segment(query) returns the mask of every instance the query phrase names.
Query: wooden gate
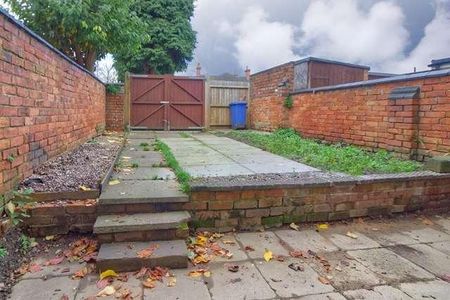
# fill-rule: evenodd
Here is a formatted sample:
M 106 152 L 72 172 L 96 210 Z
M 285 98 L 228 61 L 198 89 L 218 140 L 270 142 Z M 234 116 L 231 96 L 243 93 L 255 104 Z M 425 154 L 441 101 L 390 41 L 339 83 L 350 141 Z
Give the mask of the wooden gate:
M 229 105 L 233 101 L 239 100 L 243 101 L 247 101 L 249 96 L 249 83 L 244 77 L 230 78 L 223 78 L 220 76 L 211 76 L 207 78 L 206 87 L 206 117 L 207 127 L 231 127 Z
M 163 130 L 172 130 L 195 129 L 204 127 L 204 79 L 196 77 L 185 77 L 169 75 L 133 75 L 129 76 L 130 120 L 130 127 Z

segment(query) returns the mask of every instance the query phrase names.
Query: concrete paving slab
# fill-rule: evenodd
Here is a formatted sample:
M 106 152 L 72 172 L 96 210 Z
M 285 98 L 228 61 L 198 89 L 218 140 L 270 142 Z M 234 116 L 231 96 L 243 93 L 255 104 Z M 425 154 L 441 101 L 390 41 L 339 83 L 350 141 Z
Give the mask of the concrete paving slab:
M 436 223 L 443 228 L 443 232 L 444 230 L 445 232 L 450 234 L 450 219 L 446 218 L 444 219 L 442 219 L 436 220 Z
M 173 287 L 168 287 L 165 278 L 163 283 L 159 282 L 160 281 L 156 282 L 156 287 L 152 289 L 144 289 L 144 300 L 159 300 L 166 299 L 189 300 L 206 300 L 211 299 L 208 289 L 203 279 L 199 277 L 198 278 L 194 278 L 187 276 L 188 271 L 184 270 L 171 270 L 170 272 L 175 276 L 176 280 L 176 285 Z
M 55 257 L 48 258 L 40 257 L 32 261 L 35 264 L 39 264 L 42 270 L 34 273 L 27 273 L 22 276 L 21 279 L 31 279 L 59 277 L 64 276 L 68 276 L 72 275 L 86 265 L 85 263 L 69 262 L 65 260 L 61 263 L 57 265 L 49 266 L 44 265 L 48 260 Z
M 67 295 L 68 299 L 73 299 L 75 295 L 79 282 L 78 280 L 73 280 L 69 277 L 55 277 L 47 280 L 37 279 L 20 280 L 12 289 L 12 292 L 9 299 L 16 300 L 59 300 L 64 298 L 62 297 Z
M 74 300 L 96 299 L 100 299 L 95 296 L 102 290 L 97 288 L 96 284 L 98 280 L 98 275 L 89 275 L 81 280 Z M 128 276 L 128 281 L 122 282 L 115 280 L 113 284 L 118 292 L 121 289 L 129 289 L 131 293 L 131 299 L 141 299 L 143 294 L 143 290 L 141 281 L 137 279 L 132 275 Z M 101 299 L 108 300 L 113 300 L 118 299 L 113 295 L 110 296 L 100 297 Z
M 443 232 L 430 228 L 425 228 L 421 229 L 415 229 L 408 231 L 401 232 L 404 234 L 421 243 L 427 243 L 443 241 L 450 241 L 450 235 L 447 234 Z
M 175 179 L 176 177 L 172 170 L 168 168 L 144 167 L 139 167 L 137 168 L 129 168 L 123 169 L 118 172 L 113 173 L 111 179 L 128 180 L 168 180 Z
M 391 232 L 379 231 L 375 232 L 374 231 L 366 233 L 368 234 L 366 235 L 373 240 L 377 242 L 383 246 L 406 245 L 416 244 L 419 242 L 418 241 L 408 236 L 398 232 Z
M 187 211 L 170 211 L 172 212 L 149 213 L 143 213 L 119 215 L 99 215 L 94 225 L 94 234 L 125 232 L 142 231 L 154 230 L 175 229 L 181 224 L 186 223 L 192 218 Z
M 391 247 L 390 249 L 399 255 L 420 266 L 426 270 L 434 274 L 439 277 L 445 275 L 450 274 L 450 258 L 448 255 L 441 252 L 427 245 L 424 244 L 408 245 L 402 245 Z
M 405 283 L 401 284 L 399 288 L 407 294 L 415 299 L 426 299 L 445 300 L 449 299 L 450 284 L 439 280 L 435 280 L 437 281 L 421 282 L 409 283 Z
M 391 251 L 383 248 L 384 249 L 376 249 L 362 250 L 348 251 L 348 254 L 353 257 L 363 265 L 389 283 L 394 282 L 411 281 L 427 279 L 432 279 L 435 277 L 430 273 Z
M 252 247 L 255 251 L 246 252 L 251 258 L 256 259 L 263 259 L 265 249 L 271 250 L 274 255 L 281 255 L 286 256 L 290 253 L 284 248 L 280 242 L 279 238 L 272 232 L 268 231 L 269 232 L 256 232 L 240 233 L 236 235 L 237 240 L 240 241 L 244 248 L 248 246 Z
M 213 262 L 233 262 L 246 260 L 249 258 L 246 253 L 240 246 L 234 234 L 225 234 L 221 239 L 217 241 L 218 245 L 223 248 L 228 250 L 234 255 L 229 259 L 225 257 L 215 256 L 214 257 L 212 261 Z M 224 243 L 225 240 L 228 243 Z
M 151 146 L 155 143 L 155 139 L 153 138 L 145 138 L 141 139 L 133 138 L 128 138 L 126 147 L 129 148 L 141 148 L 140 145 L 143 144 L 149 144 L 149 146 Z
M 318 278 L 318 274 L 310 267 L 306 264 L 302 264 L 304 271 L 295 271 L 288 267 L 289 263 L 298 262 L 298 260 L 288 259 L 286 261 L 282 262 L 277 261 L 263 262 L 256 263 L 256 267 L 261 271 L 261 273 L 268 283 L 278 296 L 283 297 L 296 297 L 305 295 L 325 293 L 334 291 L 334 288 L 330 285 L 326 285 L 320 282 Z
M 233 164 L 202 165 L 204 166 L 186 166 L 182 168 L 194 178 L 203 177 L 215 177 L 226 176 L 245 175 L 249 175 L 255 173 L 237 164 L 231 163 Z
M 221 155 L 216 153 L 217 154 L 209 155 L 208 156 L 202 155 L 194 156 L 194 155 L 182 157 L 177 157 L 177 162 L 184 167 L 191 166 L 197 166 L 199 165 L 204 166 L 217 165 L 230 164 L 234 164 L 235 162 Z M 173 154 L 176 155 L 176 153 Z
M 330 280 L 333 286 L 340 291 L 347 290 L 351 290 L 371 288 L 376 285 L 384 284 L 385 282 L 382 280 L 374 273 L 357 261 L 355 260 L 348 259 L 345 252 L 339 251 L 340 252 L 326 253 L 321 255 L 328 261 L 331 266 L 330 270 L 328 272 L 319 261 L 315 260 L 310 264 L 317 273 L 324 277 L 331 276 Z
M 120 204 L 143 203 L 163 203 L 184 202 L 188 202 L 188 196 L 180 190 L 180 185 L 175 181 L 149 180 L 144 181 L 121 181 L 119 184 L 106 186 L 99 199 L 99 203 L 103 205 L 106 204 Z
M 126 167 L 131 167 L 136 164 L 140 167 L 150 167 L 161 166 L 165 165 L 163 156 L 160 152 L 150 151 L 134 151 L 131 150 L 127 151 L 123 151 L 121 155 L 120 162 L 121 166 Z
M 430 246 L 445 254 L 450 256 L 450 241 L 445 241 L 443 242 L 439 242 L 431 243 Z
M 311 250 L 315 252 L 327 252 L 340 250 L 337 247 L 314 230 L 303 230 L 299 231 L 289 230 L 278 230 L 274 233 L 290 247 L 295 250 L 302 250 L 304 251 Z
M 153 131 L 133 131 L 128 134 L 128 139 L 143 139 L 154 138 L 158 135 Z
M 242 263 L 238 263 L 239 267 L 239 271 L 235 273 L 228 271 L 228 266 L 220 264 L 215 265 L 210 268 L 212 274 L 211 278 L 207 278 L 208 286 L 213 299 L 217 300 L 242 299 L 271 299 L 276 297 L 275 293 L 261 275 L 255 266 L 255 265 L 249 262 Z
M 333 243 L 341 249 L 345 250 L 349 250 L 366 249 L 380 247 L 380 244 L 369 238 L 361 233 L 357 232 L 352 232 L 357 235 L 357 238 L 355 239 L 343 234 L 330 234 L 324 233 L 324 235 L 330 239 Z
M 291 300 L 346 300 L 346 298 L 340 294 L 338 293 L 326 293 L 324 294 L 310 295 L 302 297 L 296 298 L 291 298 Z
M 350 300 L 357 299 L 383 300 L 387 299 L 392 300 L 400 300 L 413 299 L 401 291 L 393 287 L 387 286 L 379 286 L 371 290 L 366 290 L 364 289 L 349 291 L 343 293 L 346 298 Z

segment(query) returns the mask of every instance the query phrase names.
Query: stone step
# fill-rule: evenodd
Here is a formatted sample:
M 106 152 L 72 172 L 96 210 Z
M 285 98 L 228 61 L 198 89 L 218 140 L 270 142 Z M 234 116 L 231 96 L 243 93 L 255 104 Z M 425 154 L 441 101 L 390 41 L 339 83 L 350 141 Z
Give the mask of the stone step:
M 129 204 L 116 204 L 118 205 L 110 204 L 99 204 L 97 207 L 97 215 L 118 214 L 124 214 L 147 213 L 155 213 L 162 212 L 177 211 L 184 210 L 185 202 L 176 202 L 174 203 L 151 203 Z
M 187 249 L 184 240 L 174 240 L 170 241 L 137 242 L 117 243 L 110 243 L 101 245 L 97 259 L 97 268 L 99 272 L 111 269 L 117 272 L 129 272 L 136 271 L 144 267 L 153 267 L 158 266 L 176 269 L 187 268 L 188 264 Z M 155 246 L 156 244 L 157 246 L 152 255 L 147 258 L 142 258 L 138 257 L 138 252 L 144 249 Z
M 99 205 L 137 204 L 146 203 L 173 203 L 188 202 L 190 197 L 181 191 L 180 186 L 175 180 L 141 180 L 137 181 L 131 180 L 124 180 L 114 185 L 108 185 L 103 189 L 99 199 Z
M 173 211 L 175 212 L 151 213 L 126 214 L 124 215 L 99 215 L 95 223 L 93 231 L 97 236 L 100 243 L 117 242 L 142 241 L 161 240 L 171 240 L 188 237 L 188 230 L 187 223 L 191 217 L 189 213 L 185 211 Z

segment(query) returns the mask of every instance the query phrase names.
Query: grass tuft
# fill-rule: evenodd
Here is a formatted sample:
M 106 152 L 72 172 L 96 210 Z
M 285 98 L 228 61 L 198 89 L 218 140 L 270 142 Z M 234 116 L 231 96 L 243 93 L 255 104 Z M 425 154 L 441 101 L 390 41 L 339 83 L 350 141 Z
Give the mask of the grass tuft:
M 159 140 L 156 140 L 155 148 L 156 150 L 161 152 L 163 155 L 167 164 L 174 172 L 181 186 L 182 191 L 186 193 L 190 193 L 190 187 L 189 182 L 191 178 L 189 174 L 180 167 L 178 162 L 174 156 L 170 149 L 166 144 Z
M 399 159 L 384 149 L 374 152 L 370 152 L 354 146 L 338 144 L 328 144 L 321 141 L 303 138 L 292 129 L 281 129 L 273 133 L 268 134 L 249 131 L 231 131 L 225 134 L 227 136 L 281 156 L 304 163 L 311 166 L 324 170 L 348 173 L 352 175 L 357 175 L 383 173 L 391 173 L 410 172 L 422 169 L 422 164 L 415 161 Z

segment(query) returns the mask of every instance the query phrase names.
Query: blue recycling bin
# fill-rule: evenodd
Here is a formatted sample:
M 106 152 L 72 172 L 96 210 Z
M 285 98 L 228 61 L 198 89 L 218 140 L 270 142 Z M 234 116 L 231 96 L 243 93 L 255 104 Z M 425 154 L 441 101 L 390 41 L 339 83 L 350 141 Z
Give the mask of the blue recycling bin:
M 234 101 L 229 104 L 230 109 L 230 113 L 231 125 L 233 129 L 245 129 L 246 127 L 247 104 L 247 103 L 248 102 L 242 101 Z

